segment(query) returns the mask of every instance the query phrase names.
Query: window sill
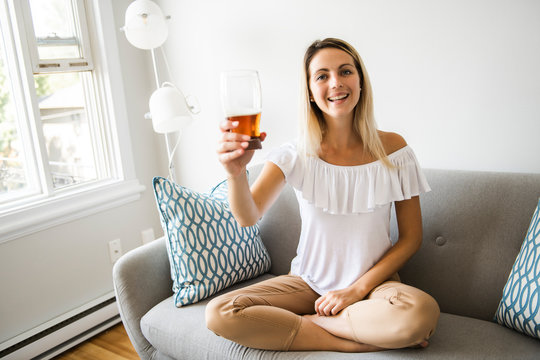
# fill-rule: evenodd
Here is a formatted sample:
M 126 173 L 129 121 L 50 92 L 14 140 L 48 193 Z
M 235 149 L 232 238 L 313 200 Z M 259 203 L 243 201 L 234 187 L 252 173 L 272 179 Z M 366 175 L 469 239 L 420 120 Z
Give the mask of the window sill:
M 145 187 L 136 180 L 114 181 L 87 189 L 59 195 L 39 202 L 31 203 L 13 211 L 0 215 L 0 244 L 55 226 L 75 220 L 134 201 L 138 200 Z

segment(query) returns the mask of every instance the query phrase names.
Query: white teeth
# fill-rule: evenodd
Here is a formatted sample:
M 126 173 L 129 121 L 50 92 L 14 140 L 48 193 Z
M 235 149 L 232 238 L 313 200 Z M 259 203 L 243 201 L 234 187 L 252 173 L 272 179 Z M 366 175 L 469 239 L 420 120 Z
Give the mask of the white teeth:
M 334 101 L 343 99 L 347 97 L 348 95 L 349 94 L 344 94 L 346 95 L 343 95 L 332 97 L 329 98 L 330 101 Z

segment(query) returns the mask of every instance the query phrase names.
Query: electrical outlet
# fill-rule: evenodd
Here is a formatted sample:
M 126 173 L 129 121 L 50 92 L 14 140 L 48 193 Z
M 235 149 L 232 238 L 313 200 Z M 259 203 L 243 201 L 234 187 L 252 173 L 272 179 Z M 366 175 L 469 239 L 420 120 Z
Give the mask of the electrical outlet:
M 146 244 L 154 240 L 155 238 L 153 228 L 148 228 L 148 229 L 141 231 L 142 243 L 145 244 Z
M 120 239 L 116 239 L 109 242 L 109 252 L 110 258 L 112 263 L 114 263 L 121 257 L 122 253 L 121 244 Z

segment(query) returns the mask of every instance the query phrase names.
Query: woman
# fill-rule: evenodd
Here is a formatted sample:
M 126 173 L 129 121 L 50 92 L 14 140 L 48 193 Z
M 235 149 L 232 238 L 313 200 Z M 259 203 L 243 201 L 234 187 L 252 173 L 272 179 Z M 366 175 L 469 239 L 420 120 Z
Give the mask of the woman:
M 223 135 L 218 148 L 219 159 L 228 173 L 229 199 L 232 212 L 242 226 L 253 225 L 274 202 L 287 181 L 296 191 L 302 220 L 302 228 L 296 257 L 292 261 L 290 274 L 274 278 L 215 298 L 208 305 L 206 311 L 207 327 L 217 334 L 248 347 L 273 350 L 328 350 L 348 352 L 358 352 L 415 346 L 425 347 L 438 322 L 439 307 L 433 298 L 420 290 L 400 283 L 397 272 L 420 247 L 422 239 L 422 226 L 419 193 L 430 190 L 412 151 L 401 136 L 377 130 L 373 116 L 371 86 L 362 61 L 354 48 L 342 40 L 331 38 L 315 42 L 307 49 L 304 60 L 306 112 L 301 122 L 301 136 L 298 145 L 286 144 L 271 153 L 260 175 L 250 189 L 245 173 L 254 151 L 246 151 L 248 136 L 229 132 L 238 125 L 227 120 L 220 125 Z M 395 206 L 399 232 L 398 242 L 392 247 L 389 236 L 389 221 L 392 202 Z

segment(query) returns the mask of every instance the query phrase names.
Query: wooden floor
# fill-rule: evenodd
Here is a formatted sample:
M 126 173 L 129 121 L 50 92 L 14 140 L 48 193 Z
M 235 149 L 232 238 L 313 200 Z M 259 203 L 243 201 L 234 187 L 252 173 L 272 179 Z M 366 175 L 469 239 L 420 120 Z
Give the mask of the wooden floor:
M 122 323 L 121 323 L 99 334 L 54 358 L 54 360 L 140 360 L 130 341 Z

